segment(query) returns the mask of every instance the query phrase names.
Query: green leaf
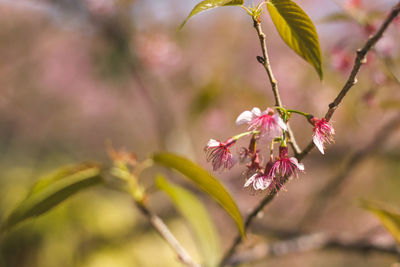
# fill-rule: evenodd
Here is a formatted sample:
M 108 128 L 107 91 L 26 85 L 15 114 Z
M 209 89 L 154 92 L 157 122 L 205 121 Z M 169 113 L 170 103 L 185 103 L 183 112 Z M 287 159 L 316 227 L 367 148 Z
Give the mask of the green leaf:
M 289 47 L 308 62 L 313 65 L 321 80 L 323 76 L 323 73 L 321 59 L 321 54 L 318 36 L 314 24 L 308 16 L 297 4 L 290 0 L 269 0 L 267 3 L 267 8 L 272 19 L 281 37 Z
M 156 183 L 157 187 L 165 192 L 171 199 L 173 203 L 178 210 L 188 222 L 192 228 L 198 242 L 197 243 L 202 253 L 205 262 L 205 266 L 214 267 L 218 265 L 220 253 L 220 241 L 214 224 L 206 208 L 196 197 L 196 196 L 189 191 L 181 187 L 168 182 L 164 177 L 158 176 Z
M 387 206 L 386 205 L 372 202 L 363 200 L 362 202 L 361 200 L 361 206 L 365 209 L 371 212 L 376 216 L 378 217 L 382 224 L 396 240 L 400 245 L 400 213 Z
M 41 215 L 49 210 L 64 200 L 80 191 L 98 184 L 102 182 L 100 175 L 100 165 L 93 163 L 84 163 L 77 165 L 63 168 L 56 171 L 52 174 L 45 177 L 35 184 L 28 195 L 11 213 L 2 226 L 2 230 L 7 230 L 21 222 L 29 218 Z
M 319 22 L 322 23 L 343 22 L 352 22 L 356 21 L 350 14 L 342 12 L 337 12 L 328 15 L 322 18 Z
M 203 11 L 217 7 L 225 6 L 242 5 L 243 5 L 244 1 L 245 0 L 204 0 L 198 4 L 194 7 L 189 15 L 182 24 L 181 24 L 179 28 L 181 29 L 191 17 Z
M 198 187 L 211 196 L 219 203 L 234 220 L 242 236 L 246 235 L 245 234 L 244 227 L 242 218 L 238 208 L 235 202 L 231 196 L 220 182 L 214 177 L 205 170 L 196 164 L 189 160 L 183 157 L 170 153 L 161 153 L 153 155 L 153 158 L 156 163 L 172 168 L 181 173 L 195 183 Z

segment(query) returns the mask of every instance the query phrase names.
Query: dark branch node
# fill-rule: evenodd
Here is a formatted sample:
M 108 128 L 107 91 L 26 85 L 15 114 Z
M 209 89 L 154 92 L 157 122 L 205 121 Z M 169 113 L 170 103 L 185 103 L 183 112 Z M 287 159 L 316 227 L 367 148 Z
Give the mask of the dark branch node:
M 257 61 L 262 64 L 265 64 L 265 59 L 263 57 L 259 56 L 257 56 Z

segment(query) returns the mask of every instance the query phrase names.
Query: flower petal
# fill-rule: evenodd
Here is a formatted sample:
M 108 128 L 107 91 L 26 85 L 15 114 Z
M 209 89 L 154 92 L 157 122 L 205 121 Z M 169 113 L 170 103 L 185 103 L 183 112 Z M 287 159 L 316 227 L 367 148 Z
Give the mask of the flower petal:
M 254 182 L 255 178 L 258 174 L 255 174 L 249 178 L 244 185 L 244 187 L 247 187 Z
M 298 160 L 296 158 L 292 157 L 288 159 L 292 162 L 292 163 L 296 165 L 296 166 L 300 171 L 304 171 L 305 169 L 303 164 L 298 162 Z
M 221 143 L 218 141 L 214 139 L 210 139 L 207 144 L 208 149 L 210 147 L 219 147 Z
M 284 130 L 287 131 L 287 126 L 286 124 L 282 119 L 279 114 L 274 114 L 273 116 L 276 122 L 279 126 L 280 127 Z
M 245 123 L 249 123 L 253 118 L 253 113 L 249 111 L 245 111 L 243 112 L 237 117 L 236 121 L 236 125 L 240 125 Z
M 256 107 L 254 107 L 251 112 L 255 115 L 257 116 L 261 116 L 262 114 L 260 109 Z
M 313 141 L 315 145 L 319 150 L 323 155 L 324 153 L 324 149 L 323 142 L 319 137 L 318 139 L 317 135 L 314 135 L 313 137 Z

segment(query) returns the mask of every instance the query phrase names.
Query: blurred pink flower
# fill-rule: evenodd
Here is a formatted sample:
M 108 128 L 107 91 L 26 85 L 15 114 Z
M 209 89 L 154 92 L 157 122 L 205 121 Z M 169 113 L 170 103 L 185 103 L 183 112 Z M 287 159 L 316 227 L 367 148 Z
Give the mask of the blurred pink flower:
M 287 126 L 278 113 L 275 113 L 273 109 L 269 108 L 262 112 L 260 109 L 255 107 L 250 111 L 245 111 L 241 113 L 238 117 L 236 121 L 236 125 L 240 125 L 246 123 L 249 125 L 248 130 L 251 131 L 256 130 L 260 130 L 260 135 L 262 136 L 266 135 L 267 137 L 271 139 L 277 136 L 282 135 L 282 129 L 287 131 Z
M 347 73 L 349 71 L 352 66 L 352 55 L 341 48 L 337 47 L 336 47 L 332 49 L 331 56 L 331 64 L 333 68 L 343 73 Z
M 211 138 L 204 149 L 206 153 L 207 157 L 207 161 L 211 161 L 213 168 L 214 171 L 221 169 L 223 170 L 230 169 L 234 166 L 235 162 L 233 156 L 230 151 L 229 149 L 235 142 L 236 144 L 236 140 L 229 138 L 228 140 L 223 143 L 219 141 L 212 139 Z
M 328 122 L 327 122 L 325 118 L 319 119 L 315 118 L 311 118 L 310 121 L 314 126 L 313 132 L 314 130 L 313 141 L 314 143 L 323 155 L 324 153 L 324 143 L 331 143 L 334 141 L 333 136 L 335 132 L 333 126 Z
M 176 71 L 179 65 L 183 61 L 181 52 L 176 42 L 172 39 L 165 33 L 161 32 L 155 32 L 151 33 L 144 33 L 138 34 L 135 40 L 135 48 L 137 54 L 145 65 L 151 69 L 160 73 L 170 73 Z
M 381 55 L 386 58 L 395 57 L 398 50 L 397 42 L 396 41 L 393 37 L 394 36 L 387 35 L 383 37 L 379 40 L 379 41 L 375 46 L 376 51 Z
M 273 164 L 273 165 L 269 171 L 268 174 L 269 177 L 284 178 L 289 177 L 292 175 L 298 176 L 298 171 L 304 171 L 304 165 L 300 163 L 299 163 L 297 159 L 293 157 L 288 158 L 288 148 L 286 147 L 282 147 L 282 145 L 279 149 L 279 157 Z
M 362 0 L 347 0 L 346 4 L 345 2 L 345 7 L 351 9 L 358 9 L 362 7 Z

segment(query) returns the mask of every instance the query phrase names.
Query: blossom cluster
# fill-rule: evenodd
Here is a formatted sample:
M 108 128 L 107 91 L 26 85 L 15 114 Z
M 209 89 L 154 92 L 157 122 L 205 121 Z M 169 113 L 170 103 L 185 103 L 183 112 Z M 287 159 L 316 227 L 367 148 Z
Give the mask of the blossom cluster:
M 299 162 L 295 157 L 289 157 L 287 144 L 290 140 L 287 134 L 287 121 L 292 113 L 297 113 L 303 115 L 313 127 L 313 142 L 322 154 L 324 154 L 324 145 L 333 142 L 334 129 L 330 123 L 323 118 L 318 119 L 309 114 L 293 110 L 287 110 L 283 108 L 277 108 L 277 110 L 270 108 L 263 111 L 256 107 L 249 111 L 244 111 L 236 118 L 236 125 L 247 124 L 247 131 L 229 138 L 224 142 L 214 139 L 210 139 L 205 148 L 207 157 L 207 161 L 211 162 L 214 171 L 231 169 L 235 165 L 237 161 L 231 152 L 231 148 L 236 144 L 238 139 L 251 135 L 251 139 L 248 148 L 242 147 L 239 155 L 240 161 L 246 162 L 247 169 L 243 172 L 247 179 L 243 187 L 253 186 L 254 190 L 278 190 L 288 178 L 294 175 L 297 177 L 299 172 L 304 172 L 304 165 Z M 262 156 L 257 148 L 257 144 L 260 139 L 265 139 L 270 146 L 270 153 L 268 162 L 264 166 L 262 162 Z M 275 143 L 280 143 L 278 156 L 274 158 L 273 152 Z

